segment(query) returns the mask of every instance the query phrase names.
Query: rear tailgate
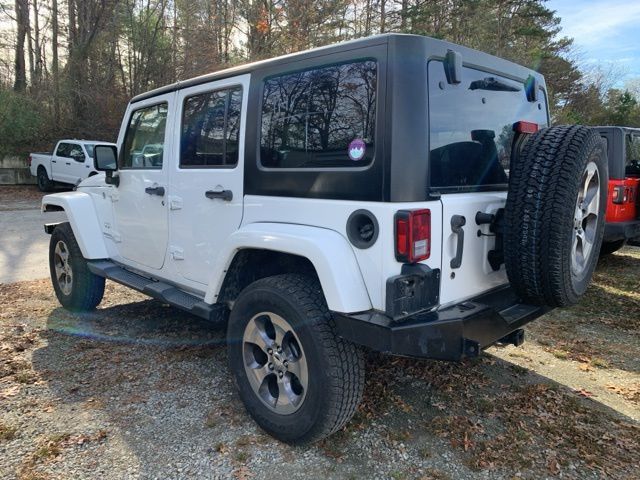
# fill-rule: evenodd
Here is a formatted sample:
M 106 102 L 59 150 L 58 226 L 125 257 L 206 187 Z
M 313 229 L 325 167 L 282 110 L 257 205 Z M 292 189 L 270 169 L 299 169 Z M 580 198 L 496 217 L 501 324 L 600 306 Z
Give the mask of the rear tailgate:
M 547 106 L 543 88 L 539 88 L 536 95 L 531 95 L 531 84 L 526 87 L 526 78 L 519 81 L 465 66 L 461 70 L 461 83 L 448 83 L 443 62 L 433 59 L 428 66 L 429 99 L 430 179 L 430 192 L 439 193 L 442 206 L 442 277 L 440 301 L 442 305 L 464 300 L 509 282 L 503 264 L 490 265 L 490 252 L 501 246 L 501 241 L 496 242 L 495 230 L 499 230 L 499 226 L 475 221 L 478 214 L 497 214 L 506 202 L 511 154 L 515 136 L 514 128 L 517 122 L 527 122 L 528 128 L 535 130 L 548 124 Z M 493 217 L 486 215 L 485 222 Z

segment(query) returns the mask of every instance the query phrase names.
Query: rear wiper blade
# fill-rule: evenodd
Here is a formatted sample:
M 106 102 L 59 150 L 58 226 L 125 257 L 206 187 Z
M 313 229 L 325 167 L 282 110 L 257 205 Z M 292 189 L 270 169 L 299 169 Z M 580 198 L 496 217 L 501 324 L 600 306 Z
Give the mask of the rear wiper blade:
M 469 89 L 474 90 L 480 89 L 481 90 L 500 91 L 504 91 L 515 92 L 520 90 L 520 88 L 515 87 L 506 83 L 502 82 L 494 77 L 487 77 L 483 79 L 471 82 Z

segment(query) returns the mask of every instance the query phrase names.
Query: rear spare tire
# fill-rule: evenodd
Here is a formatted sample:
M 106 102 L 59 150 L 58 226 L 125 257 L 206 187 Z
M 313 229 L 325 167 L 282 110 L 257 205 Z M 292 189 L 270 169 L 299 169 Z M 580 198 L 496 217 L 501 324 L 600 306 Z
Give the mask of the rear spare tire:
M 608 177 L 607 157 L 604 142 L 595 130 L 582 126 L 557 126 L 544 129 L 532 135 L 512 162 L 510 173 L 509 189 L 505 210 L 505 264 L 509 280 L 518 295 L 526 302 L 557 307 L 575 304 L 586 290 L 597 262 L 603 235 Z

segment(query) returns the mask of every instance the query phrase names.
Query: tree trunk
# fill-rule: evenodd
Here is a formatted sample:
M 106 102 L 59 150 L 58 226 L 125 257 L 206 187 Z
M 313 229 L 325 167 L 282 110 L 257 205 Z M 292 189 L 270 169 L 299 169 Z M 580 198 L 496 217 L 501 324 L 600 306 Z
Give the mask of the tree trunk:
M 52 72 L 54 88 L 54 121 L 56 129 L 59 127 L 60 121 L 60 99 L 59 76 L 58 44 L 58 4 L 57 0 L 51 0 L 52 16 Z
M 15 0 L 15 7 L 17 30 L 17 34 L 15 56 L 15 77 L 14 90 L 17 92 L 24 92 L 26 89 L 26 74 L 25 53 L 24 49 L 26 36 L 28 31 L 29 23 L 29 15 L 28 0 Z
M 32 85 L 39 86 L 42 77 L 43 67 L 43 54 L 41 46 L 41 35 L 39 23 L 39 13 L 38 0 L 32 0 L 33 5 L 34 23 L 33 33 L 34 49 L 34 58 L 35 62 L 34 69 L 34 76 L 32 79 Z

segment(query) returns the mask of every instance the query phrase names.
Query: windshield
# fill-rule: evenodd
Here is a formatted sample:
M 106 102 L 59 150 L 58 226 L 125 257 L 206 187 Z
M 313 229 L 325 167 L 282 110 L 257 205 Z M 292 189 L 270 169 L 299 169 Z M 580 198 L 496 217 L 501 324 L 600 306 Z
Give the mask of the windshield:
M 94 150 L 95 144 L 84 144 L 87 152 L 88 156 L 92 158 L 94 157 Z
M 444 66 L 441 61 L 430 61 L 428 66 L 429 96 L 430 182 L 431 188 L 438 191 L 469 191 L 487 189 L 506 189 L 514 134 L 513 125 L 519 121 L 533 122 L 542 127 L 548 124 L 546 104 L 543 94 L 536 102 L 528 102 L 523 83 L 468 67 L 463 67 L 461 83 L 456 85 L 447 83 Z

